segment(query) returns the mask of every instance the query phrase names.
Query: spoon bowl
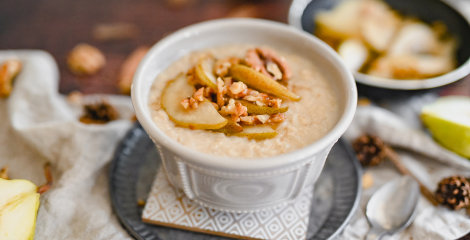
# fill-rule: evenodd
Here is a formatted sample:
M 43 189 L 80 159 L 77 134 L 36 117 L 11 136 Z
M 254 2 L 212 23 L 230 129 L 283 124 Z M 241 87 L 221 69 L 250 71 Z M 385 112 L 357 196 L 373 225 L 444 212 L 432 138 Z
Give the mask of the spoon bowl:
M 366 210 L 366 216 L 371 226 L 371 229 L 366 239 L 380 239 L 382 236 L 392 234 L 402 230 L 408 226 L 412 221 L 419 198 L 420 195 L 418 183 L 410 176 L 404 176 L 382 186 L 379 190 L 375 192 L 368 202 Z

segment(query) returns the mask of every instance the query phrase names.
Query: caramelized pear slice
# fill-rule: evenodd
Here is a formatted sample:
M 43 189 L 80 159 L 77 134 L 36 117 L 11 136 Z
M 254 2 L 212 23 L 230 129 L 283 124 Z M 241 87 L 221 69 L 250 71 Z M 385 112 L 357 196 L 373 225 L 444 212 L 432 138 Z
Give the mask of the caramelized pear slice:
M 235 122 L 231 120 L 228 120 L 228 123 L 223 127 L 219 129 L 216 129 L 215 131 L 224 133 L 224 134 L 228 135 L 232 135 L 243 131 L 243 127 Z
M 269 126 L 265 125 L 256 125 L 254 126 L 250 126 L 244 127 L 242 132 L 237 133 L 233 134 L 235 136 L 246 137 L 250 139 L 261 140 L 275 137 L 277 134 L 277 132 Z
M 169 81 L 163 90 L 162 95 L 162 106 L 170 118 L 176 125 L 193 129 L 218 129 L 224 127 L 227 123 L 227 119 L 221 116 L 209 101 L 204 101 L 200 103 L 196 109 L 184 109 L 180 103 L 182 99 L 192 96 L 195 90 L 194 86 L 189 84 L 184 74 L 180 74 L 173 80 Z
M 201 59 L 200 59 L 198 63 L 195 68 L 195 74 L 197 79 L 201 84 L 209 87 L 215 90 L 217 89 L 216 77 L 214 74 L 214 69 L 215 59 L 211 56 L 207 56 Z
M 249 102 L 245 100 L 240 100 L 239 102 L 243 105 L 247 107 L 247 110 L 248 114 L 262 115 L 267 114 L 265 115 L 270 115 L 279 113 L 283 113 L 287 111 L 288 109 L 288 107 L 287 106 L 278 108 L 265 106 L 260 106 Z
M 287 89 L 287 88 L 276 81 L 261 73 L 249 67 L 242 65 L 238 64 L 231 67 L 230 71 L 233 78 L 240 81 L 257 90 L 271 94 L 281 98 L 288 99 L 296 101 L 300 101 L 300 96 L 299 96 L 292 92 Z

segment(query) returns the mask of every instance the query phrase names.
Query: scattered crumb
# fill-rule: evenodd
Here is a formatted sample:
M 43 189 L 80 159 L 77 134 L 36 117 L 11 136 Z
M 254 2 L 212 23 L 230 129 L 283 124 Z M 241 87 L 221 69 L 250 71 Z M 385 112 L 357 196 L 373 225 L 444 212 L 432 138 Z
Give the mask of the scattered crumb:
M 359 106 L 367 106 L 371 104 L 371 101 L 367 98 L 361 97 L 363 98 L 359 98 L 357 104 Z
M 131 121 L 134 122 L 138 121 L 137 120 L 137 118 L 135 114 L 131 117 Z
M 79 104 L 81 103 L 83 98 L 83 94 L 79 91 L 74 91 L 70 92 L 67 96 L 67 101 L 74 104 Z
M 137 202 L 137 206 L 140 207 L 146 206 L 145 205 L 146 203 L 147 202 L 141 199 L 138 199 Z
M 368 173 L 370 172 L 365 172 L 362 177 L 362 185 L 363 189 L 367 189 L 373 186 L 373 178 L 372 174 Z
M 0 171 L 0 178 L 6 179 L 7 180 L 9 179 L 8 172 L 8 166 L 3 167 Z
M 132 39 L 138 36 L 140 32 L 137 26 L 133 24 L 129 23 L 108 23 L 104 24 L 99 24 L 95 26 L 92 31 L 93 38 L 99 41 L 110 41 L 121 40 Z

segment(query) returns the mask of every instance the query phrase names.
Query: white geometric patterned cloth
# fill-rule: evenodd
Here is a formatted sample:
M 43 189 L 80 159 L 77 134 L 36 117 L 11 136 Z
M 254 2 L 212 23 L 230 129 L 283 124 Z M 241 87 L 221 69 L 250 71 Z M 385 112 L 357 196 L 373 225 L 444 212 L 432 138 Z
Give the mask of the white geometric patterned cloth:
M 305 239 L 307 230 L 311 202 L 313 195 L 312 187 L 305 188 L 299 197 L 296 202 L 272 209 L 253 213 L 234 213 L 221 211 L 200 206 L 186 197 L 183 192 L 172 187 L 167 180 L 162 168 L 160 168 L 148 197 L 142 216 L 142 220 L 147 223 L 218 235 L 229 237 L 249 239 L 281 239 L 285 240 L 296 239 Z

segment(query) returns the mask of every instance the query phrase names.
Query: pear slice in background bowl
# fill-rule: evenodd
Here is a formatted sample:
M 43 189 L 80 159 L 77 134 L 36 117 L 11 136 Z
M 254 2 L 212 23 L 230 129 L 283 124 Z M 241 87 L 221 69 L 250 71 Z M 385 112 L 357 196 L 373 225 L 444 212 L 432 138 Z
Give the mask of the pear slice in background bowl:
M 194 93 L 195 89 L 193 85 L 189 84 L 184 74 L 180 74 L 173 80 L 169 81 L 163 90 L 162 95 L 162 106 L 170 118 L 176 125 L 193 129 L 218 129 L 223 127 L 227 124 L 227 120 L 219 114 L 212 104 L 208 101 L 200 102 L 197 109 L 184 109 L 180 103 L 184 99 L 191 96 Z
M 470 158 L 470 98 L 461 96 L 451 96 L 447 97 L 441 97 L 435 102 L 422 108 L 421 117 L 422 121 L 429 130 L 434 138 L 442 145 L 448 149 L 467 158 Z

